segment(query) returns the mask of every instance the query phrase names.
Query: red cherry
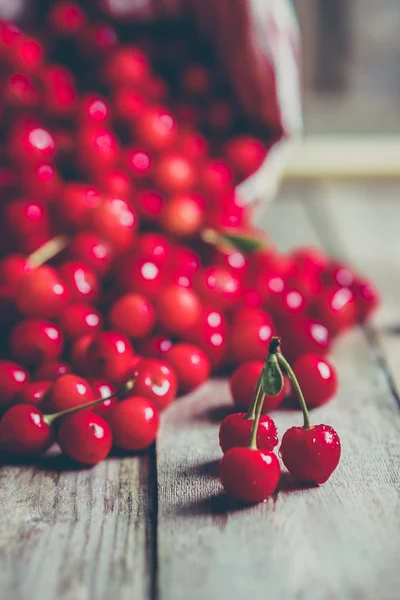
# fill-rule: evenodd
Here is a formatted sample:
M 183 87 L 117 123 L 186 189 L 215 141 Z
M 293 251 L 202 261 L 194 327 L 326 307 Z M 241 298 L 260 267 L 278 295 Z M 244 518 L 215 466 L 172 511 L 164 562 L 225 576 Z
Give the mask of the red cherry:
M 135 292 L 143 295 L 151 299 L 159 295 L 163 285 L 163 277 L 159 266 L 154 262 L 137 256 L 136 251 L 123 256 L 116 266 L 116 276 L 119 288 L 124 292 Z
M 92 412 L 80 411 L 66 416 L 60 426 L 57 433 L 57 440 L 63 452 L 70 458 L 80 463 L 90 465 L 96 464 L 106 458 L 110 451 L 112 446 L 112 437 L 111 430 L 107 422 L 99 415 Z
M 51 30 L 58 35 L 65 36 L 75 36 L 81 32 L 86 24 L 86 16 L 78 3 L 70 1 L 61 1 L 50 8 L 48 15 L 48 19 Z
M 40 94 L 38 89 L 33 82 L 27 75 L 20 73 L 12 73 L 4 83 L 2 92 L 5 101 L 9 106 L 13 108 L 17 107 L 21 108 L 32 108 L 38 105 L 40 98 Z
M 225 147 L 225 155 L 240 179 L 248 177 L 257 170 L 259 169 L 266 156 L 267 150 L 264 144 L 258 139 L 249 135 L 240 135 L 242 136 L 237 136 L 228 142 Z
M 315 353 L 323 356 L 329 352 L 331 345 L 331 336 L 326 326 L 319 321 L 302 317 L 288 323 L 280 323 L 279 332 L 284 341 L 283 344 L 284 351 L 290 361 L 294 361 L 298 357 L 304 354 L 311 353 Z
M 116 391 L 114 386 L 107 381 L 95 379 L 90 382 L 95 398 L 105 398 L 104 402 L 101 403 L 94 406 L 91 410 L 102 417 L 108 422 L 113 409 L 118 400 L 116 397 L 110 398 L 108 397 L 116 393 Z
M 206 214 L 206 222 L 207 226 L 218 230 L 231 229 L 246 228 L 248 224 L 248 215 L 245 202 L 236 194 L 232 191 L 225 192 L 221 191 L 216 194 L 215 198 L 211 196 L 212 202 L 209 203 Z
M 134 182 L 135 181 L 144 179 L 148 179 L 150 177 L 152 170 L 152 160 L 150 154 L 145 150 L 140 148 L 132 147 L 128 147 L 125 153 L 125 162 L 129 173 L 132 177 Z
M 89 58 L 98 58 L 102 55 L 109 54 L 112 49 L 116 48 L 118 41 L 118 37 L 115 28 L 108 23 L 95 23 L 92 25 L 87 25 L 84 29 L 83 34 L 80 38 L 80 48 L 85 55 Z
M 62 192 L 62 183 L 59 174 L 53 165 L 48 163 L 40 163 L 24 173 L 23 189 L 25 194 L 34 197 L 40 197 L 42 201 L 46 203 L 53 202 Z
M 88 304 L 83 304 L 75 303 L 66 307 L 60 317 L 60 326 L 65 336 L 69 340 L 73 340 L 87 334 L 95 333 L 102 329 L 102 318 L 99 312 Z
M 48 318 L 58 317 L 64 310 L 67 304 L 69 296 L 66 287 L 55 269 L 47 266 L 43 266 L 25 274 L 19 283 L 16 290 L 16 301 L 19 311 L 23 314 L 29 316 Z
M 175 398 L 178 390 L 178 382 L 177 377 L 174 371 L 166 362 L 154 359 L 142 359 L 138 367 L 134 383 L 134 393 L 139 396 L 147 398 L 152 401 L 159 412 L 163 411 Z
M 234 413 L 224 418 L 219 429 L 219 440 L 221 449 L 225 453 L 232 448 L 237 447 L 248 447 L 254 420 L 246 419 L 246 413 Z M 274 447 L 278 444 L 278 435 L 276 426 L 273 420 L 268 415 L 261 415 L 257 433 L 257 447 L 261 450 L 267 450 L 272 451 Z
M 28 382 L 17 396 L 16 401 L 19 404 L 29 404 L 37 406 L 41 404 L 44 397 L 53 384 L 53 381 L 39 380 L 37 381 Z
M 326 403 L 336 394 L 338 386 L 338 380 L 336 370 L 332 364 L 326 359 L 316 354 L 306 354 L 299 357 L 294 364 L 293 369 L 309 407 L 316 407 Z
M 155 167 L 155 180 L 157 184 L 164 192 L 171 193 L 182 193 L 187 192 L 195 186 L 197 178 L 197 174 L 191 162 L 183 153 L 173 152 L 165 152 L 160 158 Z
M 27 384 L 29 381 L 29 376 L 26 370 L 22 366 L 10 361 L 0 360 L 0 405 L 5 406 L 14 403 L 17 397 Z
M 149 233 L 144 233 L 139 236 L 136 241 L 135 249 L 138 254 L 145 259 L 153 261 L 161 265 L 165 264 L 170 257 L 171 249 L 171 243 L 169 239 L 163 235 L 158 233 L 148 232 Z
M 205 352 L 210 360 L 213 369 L 218 369 L 221 365 L 225 356 L 227 348 L 227 324 L 225 316 L 221 311 L 211 308 L 207 308 L 203 310 L 201 318 L 194 327 L 184 332 L 185 339 L 191 341 Z
M 315 307 L 315 314 L 326 326 L 331 332 L 335 334 L 348 328 L 354 324 L 356 317 L 356 302 L 354 293 L 348 288 L 329 287 L 324 289 L 318 296 Z
M 220 309 L 228 309 L 233 307 L 240 297 L 241 293 L 241 285 L 239 279 L 229 270 L 222 267 L 212 266 L 199 270 L 194 279 L 194 286 L 202 301 L 212 305 Z
M 29 456 L 40 455 L 50 447 L 52 439 L 50 427 L 46 423 L 44 419 L 44 415 L 34 406 L 30 404 L 19 404 L 12 407 L 5 413 L 0 422 L 0 445 L 3 450 L 11 454 L 22 456 Z
M 129 202 L 131 196 L 133 192 L 133 186 L 131 181 L 127 174 L 122 169 L 114 169 L 110 171 L 100 171 L 94 174 L 96 181 L 103 193 L 115 197 L 119 197 Z
M 165 203 L 161 215 L 161 224 L 164 230 L 172 236 L 177 237 L 184 236 L 188 237 L 197 233 L 200 229 L 203 223 L 204 218 L 205 202 L 202 196 L 198 194 L 183 194 L 173 196 Z
M 16 236 L 20 248 L 24 251 L 29 253 L 36 249 L 42 244 L 50 238 L 50 224 L 48 212 L 45 206 L 41 203 L 23 199 L 21 200 L 14 200 L 6 205 L 4 212 L 4 222 L 5 228 Z
M 200 300 L 195 292 L 175 284 L 166 287 L 156 300 L 156 304 L 157 320 L 164 330 L 176 334 L 183 334 L 187 329 L 196 325 L 200 321 L 202 310 Z
M 249 288 L 249 289 L 244 288 L 241 299 L 239 304 L 240 308 L 247 308 L 256 309 L 261 307 L 262 303 L 262 299 L 261 295 L 257 290 Z
M 64 185 L 61 195 L 58 200 L 59 207 L 63 218 L 70 224 L 80 229 L 90 222 L 92 211 L 100 205 L 101 201 L 101 197 L 98 189 L 83 183 L 77 182 L 69 182 Z
M 150 67 L 146 56 L 140 49 L 133 46 L 119 46 L 112 52 L 107 61 L 104 73 L 107 83 L 114 85 L 116 84 L 129 85 L 136 85 L 141 84 L 148 78 Z
M 230 354 L 233 361 L 239 364 L 242 362 L 250 360 L 264 360 L 268 352 L 269 344 L 273 335 L 274 327 L 271 319 L 267 312 L 257 309 L 242 309 L 235 313 L 232 324 L 230 335 Z
M 97 171 L 101 169 L 109 169 L 115 166 L 119 156 L 120 151 L 118 139 L 112 130 L 108 129 L 103 126 L 88 125 L 80 129 L 77 143 L 78 155 L 79 160 L 89 172 L 93 171 Z
M 337 261 L 330 261 L 323 270 L 320 274 L 321 279 L 324 285 L 334 286 L 339 287 L 351 287 L 354 283 L 355 279 L 355 275 L 353 271 L 345 264 L 341 262 Z
M 234 275 L 240 279 L 243 279 L 247 273 L 248 269 L 248 262 L 246 257 L 243 253 L 238 250 L 234 250 L 226 252 L 217 251 L 215 254 L 214 264 L 229 269 Z
M 112 252 L 109 245 L 97 233 L 89 231 L 79 231 L 71 240 L 68 249 L 70 256 L 75 259 L 84 263 L 98 275 L 105 275 L 108 271 L 111 265 L 112 259 Z
M 70 350 L 70 359 L 71 363 L 79 373 L 88 373 L 90 369 L 89 370 L 88 357 L 88 349 L 94 338 L 96 334 L 87 334 L 78 338 L 72 342 Z
M 182 245 L 176 244 L 172 250 L 171 262 L 175 270 L 184 276 L 191 280 L 200 267 L 200 260 L 198 255 L 191 249 L 187 247 Z
M 233 174 L 229 165 L 223 161 L 215 160 L 210 160 L 200 169 L 199 181 L 205 193 L 217 197 L 222 193 L 227 191 L 233 184 Z
M 32 271 L 33 267 L 29 262 L 26 256 L 17 254 L 9 254 L 0 261 L 0 280 L 2 284 L 9 285 L 13 288 L 17 285 L 26 274 Z
M 110 416 L 110 423 L 112 431 L 114 443 L 117 447 L 127 451 L 139 451 L 148 447 L 155 441 L 159 425 L 159 415 L 156 407 L 152 401 L 146 398 L 136 396 L 132 396 L 116 404 Z
M 5 21 L 0 21 L 0 54 L 8 56 L 10 51 L 17 42 L 22 36 L 22 32 L 14 23 Z
M 10 348 L 12 356 L 18 360 L 29 365 L 36 366 L 48 360 L 55 359 L 61 354 L 63 347 L 63 338 L 60 329 L 53 323 L 40 319 L 32 318 L 21 321 L 13 327 L 10 336 Z
M 296 274 L 301 276 L 308 274 L 321 274 L 328 265 L 328 259 L 324 252 L 319 248 L 304 246 L 298 248 L 291 253 L 290 257 L 296 270 Z
M 305 296 L 299 289 L 291 288 L 286 288 L 274 299 L 273 306 L 270 301 L 271 310 L 278 319 L 287 319 L 292 317 L 296 317 L 300 315 L 305 315 L 307 307 L 307 302 Z
M 43 48 L 38 40 L 24 35 L 20 35 L 13 46 L 13 51 L 10 57 L 13 67 L 17 70 L 29 73 L 37 73 L 43 63 L 44 55 Z
M 211 368 L 210 362 L 207 356 L 201 349 L 194 345 L 184 343 L 180 343 L 173 346 L 166 355 L 165 358 L 175 371 L 177 375 L 179 384 L 179 389 L 184 393 L 189 393 L 204 383 L 208 379 Z
M 136 214 L 130 207 L 126 201 L 120 198 L 111 196 L 105 199 L 92 213 L 92 226 L 101 237 L 114 249 L 119 252 L 128 250 L 132 245 L 138 225 L 138 220 Z
M 74 374 L 68 373 L 58 378 L 54 383 L 50 393 L 46 396 L 45 403 L 45 409 L 47 413 L 55 413 L 83 405 L 96 399 L 94 395 L 91 387 L 87 380 Z
M 44 162 L 51 162 L 55 154 L 56 147 L 54 137 L 48 130 L 37 123 L 18 125 L 11 129 L 9 140 L 9 145 L 12 156 L 17 162 L 26 165 L 30 164 L 33 165 Z
M 160 335 L 161 336 L 148 337 L 139 341 L 139 352 L 145 357 L 163 360 L 166 354 L 172 347 L 172 341 L 167 337 Z
M 113 113 L 115 117 L 128 124 L 135 123 L 143 114 L 147 109 L 147 101 L 143 94 L 134 89 L 126 87 L 115 88 L 113 92 L 112 101 Z
M 289 275 L 293 275 L 293 265 L 291 259 L 283 254 L 278 253 L 276 249 L 272 247 L 266 247 L 252 252 L 249 256 L 249 265 L 253 276 L 260 280 L 260 284 L 264 277 L 272 274 L 286 279 Z
M 240 502 L 251 504 L 264 501 L 275 491 L 279 483 L 281 472 L 279 462 L 275 454 L 267 451 L 255 450 L 248 448 L 236 447 L 229 450 L 223 457 L 220 464 L 220 480 L 227 494 L 234 499 Z
M 242 410 L 249 410 L 264 363 L 263 361 L 253 360 L 242 363 L 236 369 L 229 380 L 230 389 L 235 405 Z M 282 402 L 286 394 L 286 386 L 284 385 L 281 392 L 275 396 L 266 395 L 264 401 L 263 408 L 263 412 L 268 412 L 278 407 Z M 247 440 L 248 441 L 250 433 Z
M 98 279 L 95 273 L 85 264 L 82 262 L 69 260 L 64 262 L 59 266 L 58 271 L 69 293 L 71 301 L 76 302 L 91 303 L 97 298 L 99 289 Z
M 101 95 L 87 94 L 81 98 L 78 110 L 79 117 L 82 123 L 97 125 L 105 125 L 109 119 L 110 109 L 108 103 Z
M 118 385 L 126 380 L 134 357 L 134 352 L 128 339 L 123 335 L 114 331 L 99 332 L 89 344 L 87 348 L 87 362 L 90 374 L 94 377 L 103 377 Z
M 110 324 L 113 328 L 117 329 L 129 337 L 138 338 L 144 337 L 150 333 L 153 327 L 155 320 L 155 312 L 153 306 L 145 297 L 138 294 L 128 294 L 118 298 L 111 307 L 108 316 Z
M 357 318 L 359 322 L 363 322 L 369 319 L 379 306 L 381 302 L 380 294 L 374 285 L 369 281 L 365 279 L 356 278 L 355 282 L 352 288 L 355 295 Z
M 61 376 L 71 372 L 71 368 L 70 365 L 64 362 L 56 360 L 51 360 L 43 363 L 35 370 L 34 377 L 34 381 L 55 381 Z
M 205 138 L 198 132 L 188 129 L 181 132 L 176 141 L 176 147 L 190 160 L 197 164 L 206 159 L 209 151 L 209 145 Z
M 137 124 L 136 131 L 137 138 L 141 144 L 145 147 L 155 151 L 161 151 L 167 149 L 174 143 L 177 133 L 177 125 L 174 117 L 169 111 L 162 107 L 149 107 L 143 111 Z
M 55 66 L 46 67 L 42 76 L 43 86 L 43 103 L 46 113 L 55 118 L 70 118 L 75 115 L 77 107 L 78 95 L 74 77 L 71 71 L 63 67 L 57 65 Z
M 139 191 L 135 197 L 134 206 L 142 220 L 149 223 L 157 223 L 161 215 L 164 204 L 164 198 L 158 193 L 151 190 Z
M 339 436 L 333 428 L 327 425 L 320 424 L 307 429 L 299 427 L 293 427 L 286 431 L 283 437 L 280 449 L 280 453 L 283 462 L 295 480 L 301 483 L 314 483 L 321 484 L 326 482 L 336 468 L 339 462 L 341 453 L 341 446 Z

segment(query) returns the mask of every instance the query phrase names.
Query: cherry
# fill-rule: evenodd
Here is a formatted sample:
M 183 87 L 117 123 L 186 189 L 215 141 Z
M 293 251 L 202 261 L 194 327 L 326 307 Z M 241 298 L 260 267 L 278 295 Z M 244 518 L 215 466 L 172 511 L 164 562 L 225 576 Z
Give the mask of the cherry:
M 97 183 L 104 194 L 116 197 L 119 197 L 129 202 L 131 196 L 133 192 L 133 186 L 131 181 L 125 171 L 118 168 L 116 168 L 109 171 L 101 171 L 94 174 Z
M 123 335 L 114 331 L 104 331 L 96 334 L 87 347 L 87 363 L 90 374 L 94 377 L 103 377 L 114 384 L 119 384 L 127 378 L 134 356 L 134 352 L 128 339 Z
M 54 138 L 51 132 L 36 122 L 19 123 L 10 130 L 9 147 L 13 158 L 24 166 L 29 165 L 33 165 L 44 162 L 51 162 L 55 154 L 56 146 Z
M 249 255 L 249 265 L 252 275 L 261 281 L 264 276 L 271 274 L 285 278 L 293 274 L 293 265 L 291 259 L 285 255 L 278 252 L 274 247 L 268 246 L 268 247 L 257 249 Z
M 53 381 L 39 380 L 29 382 L 24 386 L 22 390 L 18 395 L 16 401 L 19 404 L 31 404 L 36 406 L 40 406 L 46 393 L 47 393 L 53 384 Z
M 117 138 L 113 131 L 103 126 L 91 125 L 86 125 L 79 130 L 79 134 L 77 146 L 78 150 L 78 158 L 84 167 L 90 172 L 102 169 L 109 169 L 115 166 L 120 153 L 119 143 Z
M 102 320 L 101 313 L 87 304 L 74 303 L 66 307 L 60 317 L 60 326 L 67 340 L 73 340 L 87 334 L 95 333 L 102 329 Z
M 24 173 L 23 189 L 25 194 L 34 197 L 40 197 L 42 202 L 47 203 L 53 202 L 62 192 L 62 183 L 59 175 L 55 167 L 49 163 L 41 163 L 32 167 L 32 169 L 28 170 Z
M 307 274 L 315 274 L 320 275 L 326 268 L 328 264 L 328 259 L 324 252 L 319 248 L 308 246 L 302 246 L 293 251 L 290 256 L 296 270 L 296 274 L 304 275 Z
M 116 31 L 109 23 L 95 23 L 92 25 L 88 25 L 84 28 L 83 35 L 80 36 L 80 48 L 87 57 L 97 59 L 102 55 L 107 54 L 117 46 L 118 38 Z
M 38 105 L 40 98 L 40 94 L 38 89 L 35 85 L 30 77 L 21 73 L 12 73 L 3 84 L 3 97 L 6 103 L 13 108 L 17 107 L 22 108 L 32 108 Z
M 69 364 L 58 360 L 51 360 L 43 363 L 35 370 L 34 377 L 34 381 L 55 381 L 61 376 L 71 372 L 71 368 Z
M 351 269 L 345 264 L 341 262 L 337 261 L 330 261 L 328 263 L 320 274 L 320 277 L 324 285 L 334 286 L 339 287 L 351 287 L 354 283 L 355 279 L 355 275 Z
M 95 400 L 93 391 L 88 381 L 72 373 L 68 373 L 59 377 L 54 383 L 50 393 L 46 396 L 45 403 L 45 411 L 48 413 L 56 413 L 86 404 Z
M 165 264 L 170 257 L 171 251 L 171 243 L 169 239 L 163 235 L 158 233 L 149 232 L 142 234 L 137 238 L 135 248 L 137 253 L 142 256 L 142 257 L 155 262 L 161 265 Z
M 192 193 L 172 196 L 164 205 L 161 215 L 161 224 L 164 230 L 171 235 L 177 237 L 184 236 L 188 237 L 197 233 L 200 229 L 203 223 L 204 218 L 205 202 L 201 195 Z
M 133 387 L 135 395 L 147 398 L 152 401 L 159 412 L 163 410 L 175 399 L 178 388 L 178 382 L 177 377 L 173 369 L 163 360 L 149 359 L 142 359 L 137 369 L 137 373 L 135 374 L 134 387 Z
M 114 85 L 118 84 L 135 86 L 143 83 L 149 76 L 150 67 L 146 56 L 140 49 L 133 46 L 120 46 L 115 48 L 108 58 L 105 68 L 104 76 L 108 84 Z
M 92 212 L 92 226 L 101 237 L 114 249 L 119 252 L 128 250 L 132 244 L 138 224 L 138 220 L 136 214 L 130 207 L 126 201 L 120 198 L 111 196 L 104 199 L 102 203 Z
M 75 36 L 81 33 L 86 24 L 86 16 L 78 3 L 70 1 L 61 1 L 50 8 L 48 15 L 49 24 L 52 31 L 61 36 Z
M 119 288 L 124 292 L 135 292 L 143 295 L 151 299 L 158 296 L 163 286 L 163 279 L 161 270 L 157 263 L 138 256 L 136 252 L 132 252 L 123 256 L 116 266 L 116 277 Z
M 67 182 L 64 186 L 61 194 L 58 200 L 60 210 L 63 219 L 75 227 L 81 228 L 90 223 L 91 215 L 94 209 L 98 207 L 101 202 L 101 198 L 99 190 L 85 183 L 75 182 Z
M 238 366 L 232 375 L 229 382 L 231 392 L 235 405 L 242 410 L 246 410 L 250 409 L 252 399 L 254 396 L 264 363 L 259 360 L 247 361 Z M 265 394 L 263 405 L 263 411 L 268 412 L 278 407 L 282 402 L 286 394 L 286 386 L 284 385 L 280 393 L 274 396 Z
M 163 360 L 166 354 L 172 347 L 172 342 L 169 338 L 162 335 L 150 337 L 140 340 L 139 345 L 139 352 L 145 357 L 158 359 Z
M 33 266 L 26 257 L 27 256 L 16 254 L 9 254 L 0 261 L 0 280 L 2 284 L 10 285 L 13 289 L 17 285 L 26 274 L 32 271 Z
M 66 306 L 69 298 L 68 290 L 55 269 L 47 266 L 42 266 L 25 274 L 18 284 L 16 291 L 16 301 L 19 311 L 24 315 L 37 317 L 50 318 L 58 317 L 62 313 Z
M 74 340 L 71 345 L 70 352 L 70 359 L 71 363 L 75 368 L 78 372 L 83 373 L 89 372 L 88 356 L 88 349 L 94 338 L 96 334 L 87 334 Z
M 187 129 L 179 133 L 176 143 L 176 147 L 190 160 L 197 164 L 206 159 L 209 151 L 209 146 L 207 141 L 201 134 L 194 130 Z
M 183 193 L 187 192 L 195 186 L 197 178 L 197 173 L 191 162 L 183 153 L 173 152 L 165 152 L 160 158 L 155 166 L 155 180 L 158 186 L 165 192 L 170 193 Z
M 247 418 L 246 413 L 234 413 L 224 418 L 219 429 L 219 440 L 221 449 L 225 453 L 232 448 L 237 447 L 245 447 L 248 445 L 253 425 L 253 420 Z M 273 420 L 268 415 L 261 415 L 258 426 L 256 442 L 259 449 L 272 451 L 274 447 L 278 444 L 278 435 L 276 426 Z
M 220 194 L 225 192 L 233 185 L 233 174 L 229 165 L 223 161 L 215 160 L 210 160 L 204 164 L 204 166 L 200 169 L 199 180 L 201 186 L 205 193 L 218 198 Z
M 71 240 L 68 248 L 70 256 L 75 259 L 84 263 L 98 275 L 105 275 L 109 270 L 112 260 L 112 252 L 110 246 L 105 242 L 101 236 L 94 232 L 84 230 L 77 233 Z
M 144 179 L 148 179 L 151 174 L 152 170 L 152 160 L 150 154 L 145 150 L 141 148 L 129 147 L 125 153 L 125 161 L 128 171 L 132 177 L 134 181 Z
M 315 353 L 323 356 L 329 352 L 331 345 L 331 335 L 324 323 L 316 320 L 300 317 L 289 323 L 280 323 L 279 330 L 284 340 L 284 349 L 290 360 L 294 360 L 301 355 L 309 353 Z
M 22 35 L 21 31 L 14 23 L 5 21 L 0 21 L 0 54 L 8 56 L 14 45 L 15 45 Z
M 134 204 L 135 208 L 142 220 L 148 223 L 157 223 L 161 215 L 164 204 L 164 199 L 158 192 L 150 190 L 142 190 L 144 191 L 139 191 L 135 198 Z
M 59 266 L 58 271 L 68 291 L 71 301 L 87 303 L 93 302 L 98 297 L 99 286 L 98 279 L 95 273 L 85 264 L 82 262 L 69 260 L 64 262 Z
M 110 309 L 108 316 L 110 324 L 113 328 L 117 329 L 129 337 L 138 338 L 144 337 L 150 333 L 153 327 L 155 320 L 155 312 L 152 304 L 143 296 L 139 294 L 128 294 L 118 298 L 113 304 Z
M 112 103 L 113 113 L 118 119 L 129 124 L 135 123 L 143 114 L 146 110 L 148 104 L 146 99 L 143 94 L 134 89 L 126 87 L 120 87 L 113 90 Z
M 43 84 L 43 103 L 45 111 L 54 118 L 70 118 L 76 115 L 78 97 L 74 77 L 71 71 L 61 66 L 57 66 L 46 67 L 42 76 Z
M 248 262 L 246 257 L 243 253 L 238 250 L 231 250 L 227 251 L 218 251 L 215 253 L 214 264 L 222 267 L 227 268 L 237 277 L 242 280 L 247 274 L 248 268 Z
M 179 385 L 179 389 L 184 393 L 189 393 L 205 382 L 209 376 L 211 368 L 210 362 L 206 354 L 201 349 L 194 345 L 183 343 L 177 343 L 166 354 L 165 359 L 172 367 L 177 374 Z
M 274 326 L 270 317 L 267 312 L 257 309 L 241 309 L 234 314 L 233 320 L 230 333 L 230 341 L 229 345 L 231 358 L 234 362 L 239 364 L 242 362 L 250 360 L 263 360 L 266 356 L 273 333 Z
M 336 394 L 338 386 L 338 380 L 336 371 L 333 365 L 327 359 L 315 354 L 305 354 L 297 359 L 293 366 L 293 370 L 296 376 L 306 398 L 308 406 L 316 407 L 326 403 Z
M 307 302 L 305 296 L 299 289 L 291 288 L 286 288 L 280 294 L 276 296 L 274 303 L 270 303 L 271 310 L 278 319 L 286 319 L 298 316 L 299 315 L 305 315 L 307 307 Z
M 381 302 L 381 299 L 378 291 L 372 283 L 366 279 L 356 278 L 355 282 L 352 288 L 355 295 L 357 320 L 362 323 L 369 319 L 379 306 Z
M 278 485 L 280 478 L 280 467 L 278 459 L 274 453 L 250 448 L 237 447 L 229 449 L 223 457 L 220 464 L 220 480 L 227 494 L 236 500 L 247 504 L 251 504 L 263 501 L 275 491 Z
M 293 427 L 286 431 L 282 439 L 280 449 L 280 453 L 283 462 L 295 480 L 304 484 L 314 483 L 321 484 L 326 482 L 336 468 L 340 460 L 341 448 L 339 436 L 333 428 L 327 425 L 320 424 L 307 429 L 297 427 Z
M 177 133 L 177 127 L 175 119 L 171 113 L 163 107 L 156 107 L 148 106 L 142 113 L 136 127 L 136 134 L 140 144 L 149 149 L 155 151 L 160 151 L 165 150 L 170 147 L 174 143 Z
M 216 266 L 209 267 L 205 267 L 199 270 L 194 279 L 194 286 L 202 301 L 211 304 L 220 309 L 228 309 L 233 307 L 241 296 L 241 285 L 239 279 L 229 270 L 225 268 Z
M 239 304 L 239 308 L 249 308 L 253 309 L 261 308 L 262 303 L 262 299 L 261 295 L 257 290 L 250 288 L 244 288 L 242 294 Z
M 246 178 L 259 169 L 266 156 L 267 150 L 263 143 L 258 139 L 249 135 L 240 135 L 229 141 L 225 146 L 225 153 L 228 160 L 237 174 L 239 179 Z
M 112 411 L 115 405 L 118 401 L 116 397 L 111 397 L 117 392 L 112 384 L 108 382 L 103 380 L 95 379 L 90 382 L 93 391 L 96 398 L 104 398 L 103 402 L 98 404 L 93 407 L 92 411 L 99 415 L 103 418 L 108 422 Z
M 29 318 L 21 321 L 14 326 L 10 335 L 10 348 L 12 356 L 18 360 L 31 366 L 39 365 L 45 361 L 58 358 L 62 352 L 63 346 L 63 338 L 60 330 L 58 326 L 51 322 L 35 318 Z
M 165 287 L 156 301 L 156 307 L 157 319 L 160 325 L 168 332 L 175 334 L 183 334 L 187 329 L 196 325 L 200 320 L 202 311 L 200 299 L 195 292 L 176 284 Z
M 80 121 L 85 124 L 100 125 L 105 125 L 109 119 L 110 109 L 107 101 L 101 95 L 87 94 L 80 99 L 78 111 Z
M 205 352 L 210 360 L 213 369 L 218 369 L 224 360 L 227 348 L 227 322 L 225 316 L 221 311 L 211 308 L 205 308 L 200 319 L 196 325 L 184 332 L 185 339 L 191 341 Z
M 21 366 L 16 363 L 10 361 L 0 360 L 0 405 L 5 406 L 14 403 L 17 397 L 29 382 L 29 376 L 26 370 Z
M 41 203 L 25 199 L 13 200 L 6 205 L 3 215 L 6 229 L 15 235 L 19 246 L 22 251 L 31 252 L 50 238 L 50 223 L 47 208 Z
M 200 262 L 199 255 L 195 253 L 192 249 L 182 245 L 176 244 L 172 250 L 171 262 L 175 271 L 186 277 L 191 281 L 194 275 L 198 270 L 200 266 Z
M 13 67 L 17 70 L 29 73 L 37 73 L 42 65 L 44 57 L 43 49 L 39 41 L 31 37 L 20 35 L 13 46 L 13 51 L 10 57 Z
M 114 443 L 117 447 L 127 451 L 139 451 L 148 447 L 155 441 L 159 425 L 159 415 L 156 407 L 152 401 L 146 398 L 135 396 L 130 397 L 117 403 L 110 414 L 110 424 L 112 431 Z
M 22 456 L 29 456 L 40 455 L 50 447 L 52 440 L 51 430 L 40 410 L 31 404 L 19 404 L 12 407 L 5 413 L 0 422 L 0 445 L 3 450 L 11 454 Z
M 334 335 L 350 327 L 354 324 L 356 317 L 356 305 L 355 294 L 348 288 L 338 288 L 333 286 L 324 289 L 318 296 L 314 309 L 317 316 Z
M 57 432 L 57 440 L 63 452 L 70 458 L 82 464 L 93 465 L 105 459 L 112 447 L 112 437 L 111 430 L 107 422 L 98 414 L 92 412 L 80 411 L 66 416 L 63 420 Z

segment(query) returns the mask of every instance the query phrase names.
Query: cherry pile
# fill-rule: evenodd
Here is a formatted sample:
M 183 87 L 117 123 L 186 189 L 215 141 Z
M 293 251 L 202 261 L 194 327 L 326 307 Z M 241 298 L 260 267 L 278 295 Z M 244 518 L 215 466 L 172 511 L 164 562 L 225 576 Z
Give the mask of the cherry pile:
M 330 259 L 318 248 L 302 247 L 285 254 L 278 251 L 267 236 L 252 226 L 252 208 L 237 194 L 235 186 L 259 168 L 278 133 L 271 128 L 246 122 L 209 54 L 191 33 L 152 36 L 146 31 L 115 25 L 89 3 L 87 13 L 79 3 L 58 1 L 25 33 L 13 23 L 0 22 L 0 349 L 0 405 L 4 414 L 0 423 L 0 445 L 11 454 L 38 455 L 56 440 L 67 455 L 84 464 L 93 464 L 104 458 L 113 446 L 130 451 L 145 449 L 156 439 L 160 414 L 178 395 L 193 391 L 215 373 L 234 371 L 230 384 L 235 405 L 248 410 L 274 334 L 285 339 L 285 350 L 311 407 L 318 406 L 336 395 L 337 374 L 326 357 L 336 336 L 369 318 L 380 302 L 375 286 L 343 263 Z M 266 395 L 264 411 L 274 410 L 291 390 L 287 380 L 279 394 Z M 262 420 L 265 436 L 275 434 Z

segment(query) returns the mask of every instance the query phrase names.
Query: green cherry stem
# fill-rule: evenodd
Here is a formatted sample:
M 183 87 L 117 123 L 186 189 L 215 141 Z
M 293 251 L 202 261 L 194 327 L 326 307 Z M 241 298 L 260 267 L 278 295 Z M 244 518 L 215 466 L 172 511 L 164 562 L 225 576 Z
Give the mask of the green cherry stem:
M 295 389 L 303 414 L 304 423 L 303 426 L 304 429 L 309 429 L 312 427 L 310 419 L 309 413 L 305 399 L 298 381 L 290 365 L 281 353 L 279 348 L 277 354 L 278 361 L 282 366 L 286 372 Z
M 50 426 L 58 419 L 65 416 L 96 405 L 108 400 L 112 399 L 124 393 L 133 389 L 135 378 L 133 377 L 126 382 L 121 388 L 109 396 L 104 398 L 99 398 L 95 400 L 85 404 L 73 407 L 57 413 L 49 414 L 44 414 L 44 420 L 46 424 Z
M 55 256 L 67 247 L 69 240 L 67 236 L 62 235 L 58 235 L 45 243 L 39 248 L 30 254 L 28 258 L 28 262 L 33 268 L 37 268 L 45 263 Z
M 261 377 L 260 377 L 257 384 L 253 398 L 252 402 L 246 414 L 243 418 L 247 420 L 253 420 L 255 419 L 256 407 L 258 406 L 258 402 L 259 398 L 262 393 L 261 381 Z
M 255 415 L 251 432 L 249 444 L 249 449 L 257 450 L 257 436 L 259 425 L 262 410 L 265 398 L 265 394 L 261 391 L 259 395 L 258 401 L 256 406 Z

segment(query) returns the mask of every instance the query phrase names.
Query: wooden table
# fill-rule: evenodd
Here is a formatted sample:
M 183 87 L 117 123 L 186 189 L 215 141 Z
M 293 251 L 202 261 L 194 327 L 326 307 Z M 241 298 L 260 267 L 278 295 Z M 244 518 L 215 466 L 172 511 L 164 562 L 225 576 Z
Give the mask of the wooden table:
M 349 261 L 374 279 L 384 295 L 383 307 L 372 326 L 354 331 L 336 344 L 333 359 L 340 372 L 340 393 L 330 404 L 313 412 L 313 421 L 331 423 L 341 435 L 344 455 L 337 471 L 327 484 L 314 489 L 296 490 L 285 476 L 280 491 L 263 504 L 239 510 L 230 505 L 222 493 L 216 472 L 220 455 L 217 438 L 218 424 L 230 405 L 226 381 L 211 381 L 191 396 L 177 400 L 164 416 L 156 448 L 138 457 L 112 458 L 91 469 L 71 471 L 59 456 L 45 458 L 36 466 L 7 465 L 0 470 L 0 599 L 5 600 L 241 600 L 248 597 L 254 600 L 398 600 L 400 596 L 400 406 L 396 383 L 399 378 L 400 338 L 400 187 L 355 184 L 326 186 L 285 188 L 266 216 L 265 225 L 283 250 L 300 243 L 319 243 L 330 252 Z M 301 421 L 299 412 L 277 411 L 275 415 L 280 432 Z

